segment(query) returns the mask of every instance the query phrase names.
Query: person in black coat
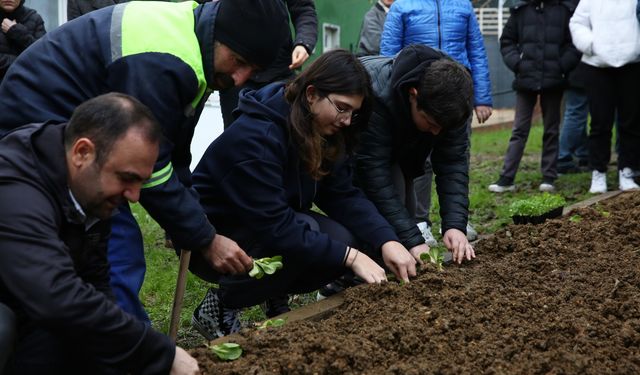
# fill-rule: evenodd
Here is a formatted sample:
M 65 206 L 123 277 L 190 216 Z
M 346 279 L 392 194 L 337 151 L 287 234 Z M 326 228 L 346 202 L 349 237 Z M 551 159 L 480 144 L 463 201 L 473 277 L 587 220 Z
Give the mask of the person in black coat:
M 522 157 L 530 129 L 533 110 L 539 95 L 542 110 L 544 129 L 541 163 L 542 182 L 539 186 L 539 191 L 555 191 L 554 182 L 557 177 L 558 142 L 560 123 L 560 106 L 567 75 L 579 62 L 580 54 L 572 43 L 569 28 L 569 20 L 576 6 L 577 0 L 520 0 L 511 9 L 511 15 L 505 26 L 500 39 L 502 56 L 505 63 L 515 74 L 513 88 L 516 92 L 516 112 L 511 137 L 499 179 L 488 187 L 491 192 L 499 193 L 515 190 L 514 180 Z
M 258 89 L 272 82 L 289 80 L 293 78 L 295 69 L 299 69 L 312 53 L 317 41 L 317 17 L 314 0 L 276 0 L 283 2 L 286 6 L 295 31 L 295 40 L 289 35 L 278 51 L 277 57 L 273 63 L 262 71 L 256 73 L 246 82 L 242 85 L 220 91 L 220 104 L 225 129 L 231 125 L 235 119 L 232 112 L 238 105 L 239 93 L 243 88 Z
M 465 68 L 440 51 L 424 45 L 411 45 L 402 49 L 396 57 L 372 56 L 360 58 L 373 80 L 374 101 L 373 113 L 356 152 L 356 167 L 355 180 L 381 213 L 393 227 L 402 244 L 407 248 L 416 260 L 430 249 L 416 224 L 413 179 L 424 173 L 424 164 L 427 157 L 431 157 L 439 200 L 444 245 L 453 253 L 453 260 L 460 263 L 465 259 L 469 260 L 476 256 L 465 234 L 468 217 L 468 200 L 469 164 L 466 152 L 469 146 L 469 130 L 465 125 L 472 111 L 473 93 L 471 76 Z
M 16 316 L 17 334 L 13 350 L 5 368 L 0 363 L 0 372 L 6 375 L 61 374 L 196 374 L 198 369 L 196 360 L 164 335 L 124 311 L 117 305 L 109 281 L 109 263 L 107 259 L 107 243 L 110 233 L 112 213 L 121 201 L 138 201 L 142 184 L 150 177 L 158 154 L 162 131 L 149 109 L 134 98 L 122 94 L 110 93 L 92 99 L 78 106 L 68 124 L 52 122 L 25 125 L 10 132 L 0 140 L 0 244 L 0 303 L 10 308 Z
M 191 270 L 200 277 L 219 284 L 219 289 L 210 289 L 205 298 L 195 311 L 192 323 L 208 340 L 239 330 L 238 309 L 258 304 L 276 296 L 311 292 L 350 270 L 369 284 L 386 281 L 385 271 L 370 257 L 380 257 L 398 279 L 408 282 L 409 278 L 416 275 L 415 260 L 399 242 L 394 230 L 359 189 L 352 185 L 350 158 L 357 135 L 367 123 L 371 106 L 371 86 L 366 70 L 352 54 L 343 50 L 335 50 L 322 55 L 291 83 L 273 83 L 259 90 L 241 92 L 237 121 L 210 145 L 193 173 L 194 186 L 210 219 L 218 221 L 217 231 L 233 239 L 255 259 L 282 255 L 283 268 L 258 280 L 245 274 L 219 275 L 196 253 L 192 254 Z M 326 216 L 311 210 L 314 203 Z
M 0 42 L 0 83 L 7 71 L 18 55 L 38 39 L 42 37 L 46 33 L 43 20 L 39 14 L 34 10 L 24 6 L 24 0 L 3 0 L 0 3 L 0 19 L 1 23 Z

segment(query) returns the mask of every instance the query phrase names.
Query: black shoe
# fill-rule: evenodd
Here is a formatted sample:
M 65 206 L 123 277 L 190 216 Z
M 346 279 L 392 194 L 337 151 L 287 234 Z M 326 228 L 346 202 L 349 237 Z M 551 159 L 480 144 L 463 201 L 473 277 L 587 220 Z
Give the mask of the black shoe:
M 284 295 L 269 299 L 264 302 L 260 306 L 267 318 L 271 318 L 284 313 L 291 311 L 289 304 L 289 295 Z
M 208 340 L 212 340 L 240 331 L 241 325 L 239 318 L 240 309 L 234 309 L 224 308 L 218 297 L 216 289 L 209 288 L 205 297 L 194 311 L 192 318 L 192 326 L 204 337 Z
M 347 288 L 355 286 L 364 283 L 364 282 L 351 273 L 348 273 L 319 289 L 316 297 L 317 301 L 319 301 L 337 293 L 341 292 Z

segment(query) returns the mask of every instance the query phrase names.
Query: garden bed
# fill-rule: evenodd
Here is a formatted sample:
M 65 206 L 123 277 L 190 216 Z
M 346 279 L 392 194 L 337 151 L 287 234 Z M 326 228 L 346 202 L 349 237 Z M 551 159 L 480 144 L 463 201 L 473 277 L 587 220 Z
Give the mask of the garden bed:
M 191 349 L 204 374 L 240 374 L 295 373 L 331 374 L 350 373 L 375 374 L 453 374 L 470 373 L 493 374 L 640 374 L 640 193 L 626 193 L 589 207 L 577 209 L 559 219 L 553 219 L 539 225 L 510 225 L 476 245 L 477 260 L 462 266 L 450 266 L 440 273 L 428 267 L 410 284 L 365 285 L 345 291 L 343 304 L 319 321 L 307 320 L 288 322 L 284 327 L 261 330 L 245 330 L 232 338 L 244 348 L 244 356 L 233 362 L 221 362 L 205 347 Z

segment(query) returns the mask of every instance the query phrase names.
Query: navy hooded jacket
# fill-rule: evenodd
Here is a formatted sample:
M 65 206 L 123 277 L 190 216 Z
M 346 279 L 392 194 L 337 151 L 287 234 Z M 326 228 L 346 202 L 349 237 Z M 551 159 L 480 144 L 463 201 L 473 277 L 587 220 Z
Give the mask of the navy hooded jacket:
M 210 145 L 195 170 L 193 176 L 194 185 L 200 196 L 201 202 L 209 218 L 216 221 L 218 232 L 235 240 L 244 248 L 260 245 L 278 251 L 273 255 L 282 255 L 285 264 L 316 263 L 338 267 L 342 266 L 347 245 L 333 240 L 326 234 L 311 230 L 309 226 L 295 219 L 295 212 L 309 211 L 314 203 L 330 217 L 344 225 L 357 237 L 377 250 L 386 242 L 397 239 L 392 228 L 380 215 L 372 203 L 366 199 L 361 190 L 353 186 L 351 169 L 346 158 L 333 165 L 329 175 L 316 182 L 306 171 L 295 144 L 291 141 L 287 123 L 290 107 L 284 98 L 285 84 L 273 83 L 257 91 L 242 91 L 237 112 L 239 116 L 233 124 Z

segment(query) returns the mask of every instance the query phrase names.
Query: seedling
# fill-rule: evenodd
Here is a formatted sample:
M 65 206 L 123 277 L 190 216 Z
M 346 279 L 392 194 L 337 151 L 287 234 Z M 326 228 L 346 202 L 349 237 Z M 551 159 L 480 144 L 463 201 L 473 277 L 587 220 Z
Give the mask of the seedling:
M 273 319 L 269 319 L 265 321 L 259 326 L 258 325 L 257 329 L 264 329 L 270 327 L 278 327 L 282 326 L 286 323 L 286 319 L 283 318 Z
M 566 203 L 565 199 L 561 196 L 556 194 L 550 194 L 546 192 L 545 193 L 513 202 L 510 207 L 510 213 L 514 216 L 537 216 L 542 215 L 557 208 L 564 206 Z
M 424 262 L 428 262 L 435 265 L 436 269 L 439 271 L 443 271 L 444 253 L 444 249 L 441 247 L 432 247 L 429 251 L 420 255 L 421 260 Z
M 235 343 L 224 343 L 207 347 L 215 354 L 221 359 L 227 361 L 231 361 L 237 359 L 241 356 L 243 351 L 239 344 Z
M 266 274 L 270 275 L 275 273 L 279 269 L 283 268 L 282 256 L 276 256 L 269 258 L 269 257 L 258 259 L 253 261 L 253 267 L 249 273 L 249 276 L 260 279 Z
M 573 215 L 568 219 L 572 222 L 579 223 L 582 219 L 582 217 L 580 215 L 576 214 L 574 215 Z

